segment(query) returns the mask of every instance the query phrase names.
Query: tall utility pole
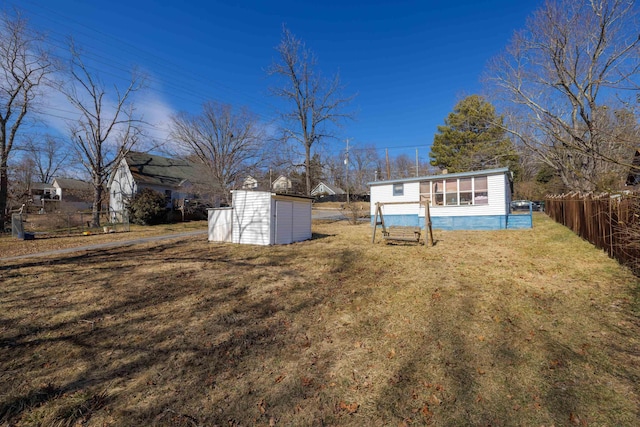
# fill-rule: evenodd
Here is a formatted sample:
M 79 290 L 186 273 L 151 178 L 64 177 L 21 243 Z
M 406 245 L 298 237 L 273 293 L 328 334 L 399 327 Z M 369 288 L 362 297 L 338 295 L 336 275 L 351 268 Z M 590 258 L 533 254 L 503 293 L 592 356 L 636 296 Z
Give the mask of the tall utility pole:
M 392 179 L 390 177 L 391 174 L 390 169 L 390 164 L 388 152 L 388 149 L 385 149 L 386 157 L 386 168 L 387 180 L 388 180 Z
M 350 139 L 348 137 L 346 140 L 346 145 L 345 166 L 345 177 L 346 193 L 347 195 L 346 200 L 348 204 L 349 202 L 349 172 L 348 174 L 349 168 L 349 143 Z
M 420 176 L 419 175 L 419 163 L 418 152 L 418 148 L 416 148 L 416 177 Z

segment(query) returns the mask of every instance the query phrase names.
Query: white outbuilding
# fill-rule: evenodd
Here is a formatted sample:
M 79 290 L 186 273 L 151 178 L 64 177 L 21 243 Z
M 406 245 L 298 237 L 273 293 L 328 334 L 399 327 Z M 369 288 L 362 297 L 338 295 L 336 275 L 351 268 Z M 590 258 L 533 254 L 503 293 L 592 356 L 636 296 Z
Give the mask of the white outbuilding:
M 311 239 L 311 209 L 312 199 L 308 197 L 264 191 L 234 190 L 232 194 L 232 207 L 209 209 L 208 216 L 208 240 L 214 242 L 228 242 L 245 244 L 268 245 L 289 244 L 295 242 Z

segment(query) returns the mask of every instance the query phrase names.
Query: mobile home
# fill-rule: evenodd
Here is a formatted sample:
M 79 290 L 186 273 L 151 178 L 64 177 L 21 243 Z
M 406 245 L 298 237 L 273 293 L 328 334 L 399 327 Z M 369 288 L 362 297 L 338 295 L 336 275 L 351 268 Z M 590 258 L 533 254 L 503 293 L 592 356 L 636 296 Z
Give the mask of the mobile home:
M 428 204 L 433 228 L 448 230 L 490 230 L 532 227 L 531 215 L 510 215 L 512 175 L 508 168 L 493 169 L 460 173 L 445 174 L 375 182 L 370 183 L 371 216 L 373 221 L 378 202 L 381 206 L 385 225 L 425 227 L 425 204 Z

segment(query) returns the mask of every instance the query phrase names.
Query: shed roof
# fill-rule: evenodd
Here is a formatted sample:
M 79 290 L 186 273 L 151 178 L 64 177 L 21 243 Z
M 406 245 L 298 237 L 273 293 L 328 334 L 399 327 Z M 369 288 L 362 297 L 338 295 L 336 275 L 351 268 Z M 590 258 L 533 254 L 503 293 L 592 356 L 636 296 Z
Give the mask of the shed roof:
M 390 184 L 399 183 L 415 182 L 431 180 L 442 179 L 460 178 L 491 175 L 498 174 L 505 174 L 509 172 L 508 166 L 503 168 L 499 168 L 466 172 L 443 174 L 424 176 L 391 180 L 368 182 L 369 186 Z
M 276 192 L 270 191 L 252 190 L 240 189 L 231 190 L 231 193 L 238 193 L 243 192 L 251 194 L 264 194 L 266 193 L 271 195 L 271 197 L 288 198 L 300 199 L 303 200 L 311 201 L 315 198 L 308 196 L 299 194 L 287 193 Z

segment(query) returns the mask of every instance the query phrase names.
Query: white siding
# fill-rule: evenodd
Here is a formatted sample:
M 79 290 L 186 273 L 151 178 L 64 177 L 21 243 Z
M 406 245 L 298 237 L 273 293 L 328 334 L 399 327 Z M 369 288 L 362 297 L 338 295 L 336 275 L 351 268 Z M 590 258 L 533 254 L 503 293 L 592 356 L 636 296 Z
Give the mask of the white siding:
M 109 205 L 111 211 L 119 212 L 125 210 L 125 201 L 133 196 L 137 192 L 137 188 L 129 169 L 125 160 L 122 160 L 117 168 L 114 172 L 114 174 L 109 191 L 110 192 Z
M 506 179 L 503 173 L 498 175 L 491 175 L 487 176 L 488 195 L 488 204 L 484 205 L 456 206 L 431 206 L 431 217 L 454 216 L 471 216 L 494 215 L 503 215 L 507 213 L 506 208 L 505 199 L 507 192 L 506 190 L 508 183 L 504 183 Z M 424 216 L 424 208 L 419 215 Z
M 311 207 L 311 200 L 302 200 L 294 202 L 293 207 L 293 228 L 292 232 L 293 242 L 308 240 L 312 238 L 311 225 L 311 220 L 312 216 Z
M 416 204 L 402 205 L 388 205 L 384 206 L 383 214 L 390 214 L 394 215 L 407 214 L 418 214 L 419 188 L 419 182 L 409 182 L 403 184 L 404 194 L 401 196 L 393 196 L 393 184 L 388 184 L 371 186 L 370 193 L 370 199 L 371 215 L 375 215 L 375 202 L 416 202 Z
M 271 192 L 238 191 L 238 190 L 233 192 L 233 222 L 232 241 L 235 243 L 264 245 L 268 245 L 272 243 L 271 232 Z
M 509 181 L 505 173 L 487 175 L 479 174 L 479 176 L 487 176 L 488 194 L 488 205 L 442 206 L 430 206 L 431 217 L 472 216 L 495 215 L 504 215 L 508 213 L 508 200 L 510 196 Z M 415 201 L 417 204 L 387 205 L 383 207 L 383 215 L 414 215 L 418 213 L 419 187 L 419 181 L 404 182 L 404 196 L 393 196 L 393 183 L 374 185 L 370 186 L 371 216 L 375 215 L 376 203 L 402 202 Z M 423 208 L 419 208 L 419 216 L 423 217 L 425 213 Z M 446 175 L 442 175 L 442 179 L 446 179 Z
M 275 224 L 275 244 L 289 244 L 293 242 L 293 221 L 294 217 L 293 208 L 293 203 L 288 201 L 276 200 L 275 203 L 275 213 L 276 211 L 274 226 Z
M 208 240 L 216 242 L 232 242 L 232 231 L 233 213 L 232 208 L 220 208 L 216 209 L 208 209 Z
M 228 241 L 224 229 L 224 224 L 231 223 L 230 241 L 234 243 L 263 245 L 278 244 L 286 244 L 310 239 L 312 235 L 311 228 L 311 200 L 261 191 L 233 190 L 233 207 L 227 209 L 231 214 L 231 220 L 224 219 L 211 212 L 224 212 L 225 209 L 216 209 L 209 210 L 209 241 Z

